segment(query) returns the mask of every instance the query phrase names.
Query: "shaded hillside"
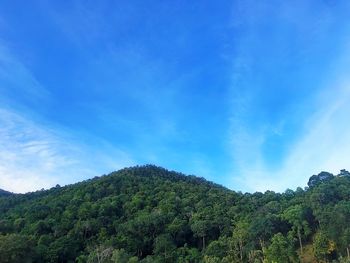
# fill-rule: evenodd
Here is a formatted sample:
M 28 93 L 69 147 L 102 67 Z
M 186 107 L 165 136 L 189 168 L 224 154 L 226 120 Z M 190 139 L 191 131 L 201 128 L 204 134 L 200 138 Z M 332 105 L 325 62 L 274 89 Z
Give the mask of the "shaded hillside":
M 289 190 L 282 194 L 269 191 L 262 193 L 247 194 L 237 193 L 198 177 L 184 175 L 153 166 L 144 166 L 124 169 L 106 176 L 99 177 L 73 185 L 22 195 L 15 195 L 0 199 L 0 246 L 1 262 L 209 262 L 298 262 L 301 255 L 304 259 L 309 253 L 320 260 L 338 260 L 347 256 L 347 249 L 350 243 L 350 178 L 346 173 L 339 176 L 323 173 L 311 177 L 309 183 L 310 188 L 306 190 L 299 188 L 295 191 Z
M 7 196 L 11 195 L 13 193 L 3 190 L 4 189 L 0 189 L 0 197 Z

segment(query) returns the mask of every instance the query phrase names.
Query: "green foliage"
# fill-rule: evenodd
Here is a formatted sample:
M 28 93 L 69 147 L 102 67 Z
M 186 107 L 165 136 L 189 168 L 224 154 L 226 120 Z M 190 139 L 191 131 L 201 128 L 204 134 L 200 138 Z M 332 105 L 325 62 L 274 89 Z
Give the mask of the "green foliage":
M 0 258 L 1 256 L 0 262 L 5 263 L 19 263 L 34 262 L 36 255 L 33 249 L 34 245 L 33 239 L 31 237 L 17 234 L 9 234 L 5 235 L 0 235 Z
M 300 251 L 301 255 L 303 252 L 303 239 L 308 237 L 310 235 L 311 231 L 309 225 L 307 214 L 308 209 L 299 204 L 296 205 L 292 206 L 285 210 L 282 216 L 286 221 L 290 223 L 292 227 L 289 233 L 293 236 L 297 236 L 299 243 Z
M 296 257 L 295 250 L 291 247 L 290 243 L 291 244 L 290 240 L 286 237 L 281 234 L 282 233 L 276 233 L 272 238 L 270 246 L 267 249 L 265 253 L 266 253 L 266 261 L 269 263 L 283 263 L 296 262 Z
M 205 254 L 208 258 L 209 261 L 209 258 L 221 258 L 219 259 L 226 257 L 229 251 L 230 247 L 229 245 L 231 241 L 229 237 L 221 237 L 217 240 L 215 240 L 210 243 L 206 249 Z
M 0 189 L 0 197 L 5 197 L 11 195 L 12 195 L 12 193 L 4 190 L 2 189 Z
M 320 231 L 315 235 L 313 245 L 314 253 L 315 257 L 319 260 L 326 261 L 330 259 L 331 258 L 331 254 L 333 253 L 335 249 L 335 245 L 333 241 L 328 239 L 327 235 L 324 232 Z
M 124 169 L 106 176 L 99 177 L 76 184 L 63 187 L 57 186 L 51 189 L 20 195 L 12 194 L 0 197 L 0 262 L 103 262 L 107 263 L 114 262 L 126 263 L 139 262 L 170 262 L 191 263 L 202 262 L 221 263 L 244 262 L 254 263 L 271 262 L 298 262 L 298 254 L 302 257 L 304 244 L 314 248 L 314 253 L 318 260 L 340 260 L 344 262 L 348 261 L 350 244 L 350 177 L 344 169 L 337 177 L 324 172 L 310 179 L 310 189 L 287 190 L 283 194 L 270 191 L 264 193 L 244 194 L 231 191 L 223 187 L 193 176 L 187 176 L 149 165 Z
M 326 182 L 332 180 L 334 177 L 334 175 L 330 173 L 326 172 L 322 171 L 324 172 L 319 173 L 318 175 L 314 175 L 309 178 L 308 185 L 311 188 L 316 186 L 324 182 Z M 341 170 L 341 174 L 343 174 L 345 170 Z
M 166 263 L 164 262 L 174 262 L 175 254 L 176 247 L 170 235 L 168 234 L 161 234 L 155 239 L 154 244 L 154 251 L 153 249 L 154 255 L 158 255 L 159 261 Z

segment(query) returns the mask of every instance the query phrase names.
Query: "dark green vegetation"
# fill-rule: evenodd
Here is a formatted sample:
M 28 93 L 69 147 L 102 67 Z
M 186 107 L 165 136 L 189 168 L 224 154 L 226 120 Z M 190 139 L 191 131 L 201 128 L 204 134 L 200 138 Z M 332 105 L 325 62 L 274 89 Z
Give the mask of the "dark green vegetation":
M 69 186 L 20 195 L 12 195 L 0 198 L 0 262 L 122 262 L 252 262 L 276 262 L 280 263 L 297 262 L 348 262 L 350 241 L 350 175 L 344 170 L 337 176 L 324 172 L 311 177 L 307 189 L 288 190 L 281 194 L 270 191 L 264 193 L 244 194 L 234 192 L 200 178 L 184 175 L 153 166 L 144 166 L 124 169 L 111 174 Z
M 13 194 L 9 192 L 2 189 L 0 189 L 0 197 L 5 196 L 6 196 Z

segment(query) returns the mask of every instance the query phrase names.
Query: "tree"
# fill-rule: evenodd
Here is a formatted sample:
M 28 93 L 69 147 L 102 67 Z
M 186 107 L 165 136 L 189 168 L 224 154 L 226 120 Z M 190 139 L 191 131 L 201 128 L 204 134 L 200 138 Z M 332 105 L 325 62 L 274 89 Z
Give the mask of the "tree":
M 110 247 L 100 246 L 92 250 L 89 255 L 87 261 L 87 263 L 111 263 L 111 259 L 113 254 L 113 248 Z
M 302 237 L 304 236 L 308 236 L 310 233 L 310 228 L 305 216 L 305 209 L 301 206 L 303 205 L 296 205 L 289 207 L 283 214 L 283 218 L 289 222 L 292 226 L 292 232 L 296 234 L 298 238 L 299 242 L 300 252 L 302 256 L 303 253 L 303 246 Z
M 33 249 L 34 245 L 34 241 L 30 237 L 17 234 L 9 234 L 7 235 L 0 235 L 0 261 L 3 263 L 29 263 L 34 261 L 35 256 L 35 252 Z
M 325 261 L 329 259 L 331 254 L 334 253 L 335 249 L 335 244 L 333 241 L 329 240 L 325 233 L 322 231 L 318 231 L 315 236 L 314 239 L 313 244 L 313 248 L 315 257 L 319 260 L 325 260 Z
M 345 201 L 341 201 L 337 204 L 331 208 L 331 212 L 328 215 L 328 220 L 325 225 L 324 230 L 327 234 L 330 239 L 334 240 L 340 253 L 345 254 L 350 258 L 350 250 L 349 252 L 350 244 L 350 229 L 349 225 L 350 217 L 350 202 Z
M 350 176 L 350 172 L 344 169 L 341 169 L 339 175 L 337 176 L 348 176 L 349 177 Z
M 204 254 L 208 256 L 208 258 L 217 258 L 221 259 L 228 255 L 227 254 L 229 250 L 229 243 L 231 242 L 230 238 L 222 236 L 217 240 L 215 240 L 211 242 L 210 243 L 207 247 Z
M 239 254 L 240 261 L 243 262 L 244 252 L 244 247 L 246 242 L 248 238 L 248 234 L 249 224 L 247 221 L 243 220 L 241 221 L 239 221 L 235 226 L 233 230 L 232 239 L 234 243 L 238 248 Z
M 266 243 L 271 239 L 273 235 L 279 232 L 281 232 L 281 229 L 285 227 L 286 223 L 283 222 L 280 217 L 274 214 L 269 213 L 265 214 L 263 214 L 257 213 L 253 218 L 251 223 L 249 227 L 250 237 L 254 238 L 254 241 L 259 244 L 261 250 L 263 251 L 266 247 Z
M 321 183 L 329 181 L 334 178 L 334 175 L 328 172 L 324 172 L 324 171 L 318 174 L 319 175 L 314 175 L 310 177 L 308 183 L 307 183 L 310 188 L 312 188 L 320 184 Z
M 164 262 L 173 262 L 173 260 L 174 252 L 176 248 L 169 234 L 162 234 L 155 239 L 154 250 L 153 250 L 155 255 L 159 255 L 162 259 L 161 261 Z
M 205 250 L 205 236 L 206 238 L 209 222 L 202 220 L 195 220 L 191 225 L 191 229 L 196 237 L 198 237 L 202 239 L 202 250 Z
M 138 262 L 138 258 L 137 257 L 133 257 L 128 254 L 124 249 L 115 249 L 114 251 L 113 249 L 111 261 L 114 263 L 127 263 Z
M 290 245 L 291 242 L 284 236 L 280 233 L 277 233 L 277 234 L 273 236 L 271 242 L 270 246 L 266 249 L 266 256 L 267 262 L 272 263 L 285 263 L 294 262 L 295 254 L 293 250 Z
M 347 258 L 350 262 L 350 227 L 347 227 L 342 234 L 341 238 L 342 244 L 346 245 L 345 246 Z

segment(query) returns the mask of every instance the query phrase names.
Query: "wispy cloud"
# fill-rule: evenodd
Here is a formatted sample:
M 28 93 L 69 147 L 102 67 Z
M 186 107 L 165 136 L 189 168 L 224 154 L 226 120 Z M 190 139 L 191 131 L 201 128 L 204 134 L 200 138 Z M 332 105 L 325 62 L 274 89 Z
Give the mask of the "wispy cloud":
M 250 159 L 249 151 L 252 150 L 258 154 L 262 151 L 262 142 L 256 143 L 252 142 L 254 149 L 247 148 L 248 144 L 243 141 L 241 146 L 236 144 L 237 147 L 242 147 L 247 152 L 239 152 L 241 161 L 245 164 L 240 169 L 243 176 L 235 179 L 235 182 L 249 190 L 253 190 L 264 191 L 270 189 L 279 191 L 283 191 L 288 188 L 305 187 L 309 177 L 322 171 L 327 171 L 337 174 L 341 168 L 349 169 L 350 165 L 349 157 L 350 155 L 350 123 L 345 121 L 350 114 L 350 85 L 345 83 L 338 87 L 333 87 L 332 94 L 328 94 L 327 98 L 318 99 L 318 107 L 314 114 L 308 117 L 305 122 L 300 124 L 306 127 L 305 132 L 290 149 L 284 157 L 280 168 L 276 169 L 269 169 L 267 164 L 260 157 Z
M 0 102 L 3 104 L 9 104 L 17 106 L 21 104 L 30 104 L 39 102 L 43 105 L 50 99 L 50 95 L 49 91 L 42 86 L 28 69 L 15 55 L 0 38 L 0 83 L 1 81 L 0 90 Z
M 76 136 L 68 135 L 63 131 L 60 131 L 56 128 L 50 128 L 47 124 L 43 125 L 36 123 L 31 120 L 12 111 L 0 108 L 0 188 L 16 192 L 26 192 L 51 187 L 56 184 L 62 184 L 73 183 L 79 180 L 86 179 L 110 171 L 134 164 L 133 160 L 124 152 L 116 149 L 103 141 L 92 137 L 78 138 Z M 85 139 L 89 140 L 89 146 L 79 141 Z M 93 144 L 99 144 L 98 150 L 94 149 Z
M 125 152 L 116 148 L 104 140 L 88 134 L 68 129 L 44 118 L 39 110 L 49 104 L 51 100 L 51 94 L 35 77 L 29 69 L 1 41 L 0 46 L 0 164 L 0 188 L 16 192 L 27 192 L 50 187 L 56 184 L 65 184 L 75 182 L 134 164 L 132 158 Z
M 350 162 L 349 158 L 350 154 L 350 123 L 346 121 L 350 113 L 350 84 L 346 83 L 335 84 L 335 85 L 326 92 L 327 96 L 319 100 L 317 111 L 309 117 L 306 121 L 307 132 L 300 139 L 291 149 L 283 167 L 279 173 L 286 176 L 287 179 L 294 187 L 301 183 L 304 186 L 308 177 L 321 171 L 328 171 L 336 173 L 343 168 L 350 169 Z
M 350 137 L 348 132 L 350 123 L 345 121 L 350 114 L 348 80 L 343 70 L 349 66 L 348 40 L 344 37 L 349 30 L 349 26 L 343 26 L 345 17 L 341 10 L 346 8 L 341 2 L 334 5 L 325 4 L 313 6 L 311 1 L 296 1 L 291 4 L 280 3 L 275 6 L 257 1 L 237 1 L 233 26 L 239 35 L 234 62 L 232 84 L 232 104 L 231 127 L 229 135 L 233 162 L 231 187 L 238 190 L 261 191 L 270 189 L 280 191 L 290 188 L 303 187 L 310 176 L 323 170 L 327 170 L 336 173 L 341 169 L 350 167 L 350 163 L 347 158 L 350 154 Z M 325 40 L 336 28 L 337 32 L 331 45 Z M 244 34 L 239 30 L 244 25 Z
M 59 178 L 49 176 L 52 172 L 56 172 L 58 168 L 72 164 L 69 160 L 57 152 L 57 146 L 61 147 L 60 142 L 47 131 L 41 128 L 37 127 L 32 123 L 22 118 L 16 114 L 3 109 L 1 109 L 0 114 L 0 180 L 0 187 L 17 192 L 24 192 L 36 190 L 39 188 L 46 188 L 53 185 L 55 182 L 59 183 Z

